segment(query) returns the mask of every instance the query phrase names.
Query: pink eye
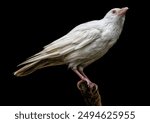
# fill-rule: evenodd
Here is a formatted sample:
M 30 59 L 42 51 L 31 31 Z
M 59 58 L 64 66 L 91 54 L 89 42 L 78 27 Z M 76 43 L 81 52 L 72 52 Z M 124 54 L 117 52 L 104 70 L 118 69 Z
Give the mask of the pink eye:
M 115 14 L 116 12 L 116 10 L 113 10 L 112 13 Z

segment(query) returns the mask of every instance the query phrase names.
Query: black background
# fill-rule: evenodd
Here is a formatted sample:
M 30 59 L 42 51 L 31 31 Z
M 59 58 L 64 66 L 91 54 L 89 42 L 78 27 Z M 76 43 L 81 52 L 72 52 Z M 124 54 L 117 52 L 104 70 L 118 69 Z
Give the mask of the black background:
M 36 105 L 59 106 L 76 106 L 85 105 L 82 97 L 77 89 L 76 84 L 79 79 L 67 66 L 59 66 L 42 69 L 28 76 L 19 78 L 15 77 L 13 73 L 17 68 L 16 66 L 30 56 L 42 50 L 42 47 L 59 38 L 67 33 L 76 26 L 82 23 L 93 20 L 101 19 L 111 8 L 128 6 L 129 10 L 127 13 L 124 29 L 118 41 L 112 49 L 102 58 L 85 69 L 86 73 L 92 81 L 98 84 L 102 100 L 103 106 L 120 106 L 149 105 L 149 90 L 148 85 L 149 81 L 147 80 L 148 76 L 148 59 L 149 55 L 147 55 L 148 51 L 147 47 L 148 37 L 146 29 L 147 29 L 147 22 L 148 16 L 146 14 L 146 8 L 142 3 L 134 2 L 130 0 L 116 0 L 92 1 L 67 1 L 59 2 L 61 1 L 37 2 L 33 3 L 27 2 L 9 2 L 3 4 L 1 23 L 3 27 L 2 29 L 1 52 L 1 62 L 0 71 L 1 75 L 0 79 L 0 105 Z

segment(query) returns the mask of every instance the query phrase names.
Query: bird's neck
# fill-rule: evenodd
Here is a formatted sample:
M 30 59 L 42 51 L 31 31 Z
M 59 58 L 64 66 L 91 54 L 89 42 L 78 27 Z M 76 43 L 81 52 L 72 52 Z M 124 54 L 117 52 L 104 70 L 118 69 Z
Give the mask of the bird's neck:
M 113 20 L 109 19 L 105 18 L 107 19 L 104 18 L 102 24 L 105 28 L 111 31 L 116 31 L 119 35 L 121 32 L 124 24 L 125 18 L 122 18 L 118 20 Z

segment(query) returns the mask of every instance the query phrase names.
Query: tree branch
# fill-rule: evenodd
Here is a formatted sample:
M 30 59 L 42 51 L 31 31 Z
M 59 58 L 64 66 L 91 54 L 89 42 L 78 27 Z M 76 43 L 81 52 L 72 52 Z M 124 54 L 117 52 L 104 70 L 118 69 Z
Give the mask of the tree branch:
M 81 94 L 82 95 L 87 106 L 102 106 L 101 99 L 101 97 L 99 93 L 98 86 L 97 84 L 93 83 L 90 84 L 90 86 L 86 84 L 88 83 L 86 81 L 82 81 L 82 80 L 77 83 L 77 88 L 80 90 Z

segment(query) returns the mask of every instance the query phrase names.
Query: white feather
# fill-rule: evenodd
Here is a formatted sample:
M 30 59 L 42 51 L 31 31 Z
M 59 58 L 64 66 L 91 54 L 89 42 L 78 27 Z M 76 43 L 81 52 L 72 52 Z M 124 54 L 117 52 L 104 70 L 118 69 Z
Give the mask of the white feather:
M 117 8 L 111 10 L 105 15 L 103 19 L 99 20 L 92 21 L 85 23 L 81 24 L 77 26 L 64 36 L 51 43 L 44 47 L 44 49 L 40 52 L 34 55 L 20 65 L 27 64 L 30 64 L 35 63 L 36 69 L 38 68 L 42 68 L 42 67 L 55 65 L 68 64 L 69 66 L 70 67 L 75 68 L 79 66 L 83 68 L 100 58 L 113 46 L 119 37 L 121 33 L 123 26 L 125 18 L 125 14 L 124 14 L 128 8 L 126 7 L 121 9 Z M 21 73 L 18 73 L 20 76 L 24 74 L 24 71 L 21 71 Z M 39 66 L 41 62 L 42 66 Z M 116 13 L 112 12 L 115 10 Z M 27 70 L 31 70 L 29 69 L 24 69 Z M 29 65 L 26 67 L 31 66 Z M 56 59 L 56 64 L 55 62 Z

